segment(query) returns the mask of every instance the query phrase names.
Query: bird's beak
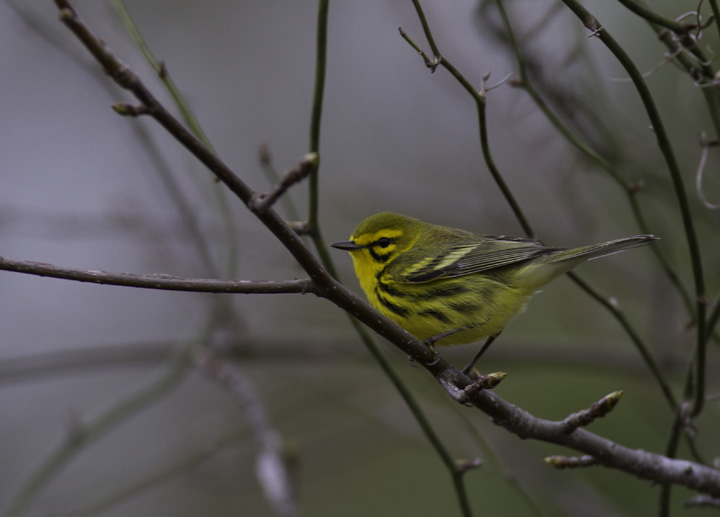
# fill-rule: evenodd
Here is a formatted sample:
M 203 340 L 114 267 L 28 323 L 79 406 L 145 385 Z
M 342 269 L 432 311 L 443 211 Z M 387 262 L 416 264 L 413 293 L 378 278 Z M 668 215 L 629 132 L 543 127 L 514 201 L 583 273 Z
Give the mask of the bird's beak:
M 331 243 L 331 247 L 348 251 L 353 251 L 358 250 L 363 248 L 363 246 L 357 244 L 351 241 L 340 241 L 342 242 Z

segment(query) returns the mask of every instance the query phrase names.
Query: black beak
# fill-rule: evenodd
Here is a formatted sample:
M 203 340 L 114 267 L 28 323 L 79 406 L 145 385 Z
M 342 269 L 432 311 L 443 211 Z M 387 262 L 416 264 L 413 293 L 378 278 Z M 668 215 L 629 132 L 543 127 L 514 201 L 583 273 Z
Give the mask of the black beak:
M 331 243 L 331 247 L 348 251 L 353 251 L 358 250 L 363 248 L 363 247 L 351 241 L 340 241 L 342 242 Z

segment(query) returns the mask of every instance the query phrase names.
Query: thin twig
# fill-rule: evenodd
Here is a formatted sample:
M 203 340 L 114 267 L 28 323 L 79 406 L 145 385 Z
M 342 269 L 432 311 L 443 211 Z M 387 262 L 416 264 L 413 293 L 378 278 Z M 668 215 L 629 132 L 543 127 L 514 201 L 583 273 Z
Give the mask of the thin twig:
M 648 21 L 662 26 L 677 34 L 685 34 L 699 27 L 697 23 L 687 23 L 681 22 L 664 17 L 658 13 L 639 3 L 633 0 L 619 0 L 622 4 L 630 10 Z
M 308 153 L 301 161 L 298 166 L 290 170 L 284 174 L 279 184 L 274 187 L 269 193 L 256 193 L 253 199 L 249 204 L 250 211 L 259 212 L 265 211 L 269 208 L 293 185 L 301 181 L 314 172 L 317 168 L 317 153 Z
M 270 184 L 280 183 L 281 179 L 272 162 L 272 156 L 269 147 L 265 142 L 259 146 L 258 152 L 258 156 L 262 171 L 264 172 Z M 288 218 L 293 221 L 300 221 L 300 216 L 290 196 L 283 196 L 281 200 Z M 301 223 L 307 228 L 307 222 Z M 306 230 L 303 234 L 307 234 Z
M 534 238 L 534 231 L 496 165 L 492 156 L 488 140 L 486 113 L 486 92 L 482 87 L 478 92 L 470 83 L 444 56 L 439 62 L 463 87 L 474 99 L 476 106 L 479 124 L 479 137 L 484 160 L 494 180 L 519 223 L 523 231 L 528 238 Z M 406 33 L 401 32 L 405 40 L 415 49 L 419 48 Z M 423 27 L 427 29 L 426 36 L 430 41 L 428 22 L 423 18 Z M 413 0 L 420 17 L 422 12 L 417 0 Z M 424 59 L 427 60 L 427 56 L 423 53 Z
M 567 417 L 563 420 L 565 431 L 569 433 L 580 427 L 586 427 L 597 419 L 604 417 L 615 408 L 623 393 L 622 391 L 617 391 L 607 395 L 598 401 L 594 403 L 588 408 L 572 414 Z

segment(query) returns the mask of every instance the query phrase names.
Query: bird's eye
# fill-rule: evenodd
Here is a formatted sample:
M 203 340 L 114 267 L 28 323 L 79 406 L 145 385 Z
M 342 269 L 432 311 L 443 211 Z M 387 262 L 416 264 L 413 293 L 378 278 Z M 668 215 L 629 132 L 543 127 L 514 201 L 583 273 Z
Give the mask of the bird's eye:
M 391 244 L 391 240 L 389 238 L 383 237 L 384 238 L 380 238 L 377 242 L 378 246 L 382 248 L 386 248 Z

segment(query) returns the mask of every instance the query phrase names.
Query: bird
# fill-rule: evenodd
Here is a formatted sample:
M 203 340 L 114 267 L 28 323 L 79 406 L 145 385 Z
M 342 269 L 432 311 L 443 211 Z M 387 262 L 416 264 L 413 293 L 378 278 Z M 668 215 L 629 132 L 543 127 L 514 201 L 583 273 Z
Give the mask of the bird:
M 382 212 L 371 216 L 361 222 L 347 241 L 335 242 L 331 247 L 349 252 L 361 287 L 373 307 L 431 347 L 472 343 L 488 338 L 462 372 L 469 373 L 477 361 L 504 329 L 509 320 L 521 312 L 531 297 L 541 287 L 586 261 L 647 244 L 657 239 L 653 234 L 643 234 L 575 248 L 548 247 L 535 240 L 478 234 L 458 229 L 429 223 L 410 217 L 390 212 Z

